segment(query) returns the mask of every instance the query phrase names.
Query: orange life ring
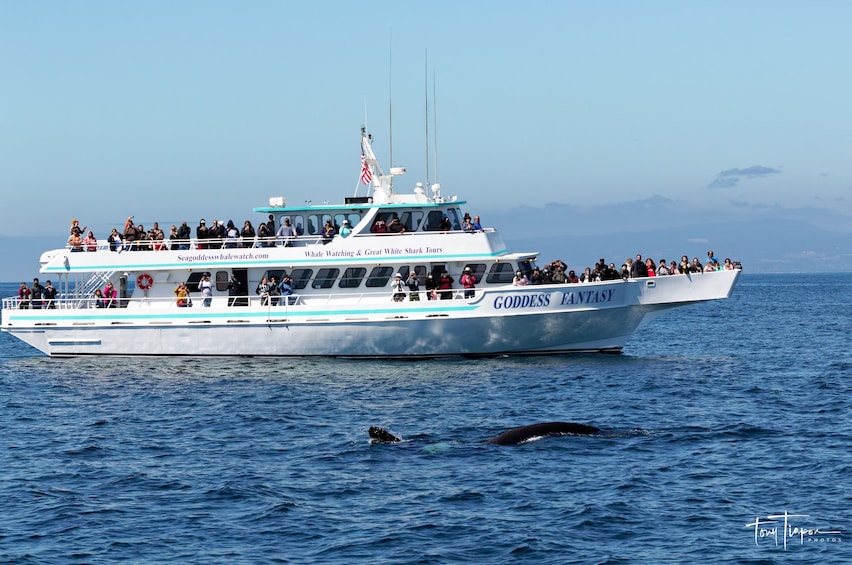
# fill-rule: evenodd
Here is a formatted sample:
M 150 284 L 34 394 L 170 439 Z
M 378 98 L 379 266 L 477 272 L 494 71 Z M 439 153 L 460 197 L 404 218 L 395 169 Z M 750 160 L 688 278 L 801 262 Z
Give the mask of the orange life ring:
M 154 280 L 152 276 L 146 273 L 140 275 L 137 279 L 137 285 L 140 289 L 145 290 L 150 289 L 153 285 Z

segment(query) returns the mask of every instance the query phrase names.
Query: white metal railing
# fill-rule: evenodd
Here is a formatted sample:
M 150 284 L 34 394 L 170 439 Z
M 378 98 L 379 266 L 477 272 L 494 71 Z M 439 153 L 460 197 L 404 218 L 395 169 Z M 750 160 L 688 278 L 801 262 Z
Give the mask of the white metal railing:
M 239 237 L 235 238 L 179 239 L 121 241 L 121 244 L 115 246 L 106 240 L 99 240 L 93 245 L 85 245 L 76 249 L 66 244 L 65 248 L 73 252 L 89 253 L 94 252 L 106 252 L 180 250 L 217 249 L 258 248 L 278 246 L 304 246 L 321 244 L 327 240 L 320 234 L 304 235 L 293 238 L 286 238 L 277 236 L 262 238 L 258 237 L 248 238 Z M 395 233 L 352 233 L 349 237 L 361 238 L 366 237 L 416 237 L 440 233 L 448 235 L 454 235 L 476 233 L 457 230 L 452 230 L 448 232 L 426 231 Z M 480 232 L 493 232 L 494 228 L 485 228 Z M 333 239 L 340 238 L 339 234 L 334 234 Z
M 18 297 L 2 298 L 3 310 L 29 309 L 34 310 L 74 310 L 85 309 L 118 308 L 134 310 L 153 307 L 175 309 L 204 307 L 204 298 L 196 293 L 190 293 L 188 306 L 178 306 L 178 297 L 158 297 L 138 296 L 134 293 L 131 297 L 110 299 L 94 296 L 93 292 L 86 294 L 76 292 L 58 295 L 56 299 L 38 301 L 38 308 L 31 299 L 23 309 L 22 302 Z M 344 293 L 312 293 L 275 296 L 242 296 L 214 295 L 210 301 L 211 306 L 240 308 L 249 307 L 254 308 L 263 307 L 274 308 L 300 306 L 331 306 L 337 304 L 348 304 L 352 305 L 393 303 L 393 294 L 384 289 L 378 292 Z M 441 300 L 442 293 L 446 293 L 454 300 L 474 300 L 483 293 L 483 289 L 474 289 L 474 297 L 465 298 L 465 289 L 455 288 L 447 290 L 436 290 L 436 300 Z M 420 302 L 429 302 L 428 291 L 421 290 L 417 293 Z M 417 300 L 410 300 L 410 292 L 406 289 L 404 300 L 396 303 L 417 304 Z

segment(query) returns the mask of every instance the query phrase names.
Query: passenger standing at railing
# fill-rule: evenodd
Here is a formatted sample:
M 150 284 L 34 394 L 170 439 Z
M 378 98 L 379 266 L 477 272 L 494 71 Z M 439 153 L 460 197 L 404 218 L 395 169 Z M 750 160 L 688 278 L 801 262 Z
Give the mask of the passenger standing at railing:
M 116 306 L 117 291 L 111 281 L 108 281 L 102 293 L 103 294 L 105 307 L 112 308 Z
M 472 273 L 470 267 L 465 267 L 462 275 L 460 280 L 464 289 L 464 298 L 474 298 L 475 294 L 475 284 L 476 280 L 474 275 Z
M 209 234 L 205 219 L 202 218 L 199 223 L 196 229 L 197 247 L 199 249 L 206 249 L 206 240 Z
M 342 224 L 342 226 L 339 232 L 340 236 L 344 238 L 348 237 L 351 234 L 352 230 L 348 220 L 344 220 Z
M 412 269 L 409 273 L 409 276 L 405 283 L 409 290 L 409 301 L 420 301 L 419 292 L 419 283 L 416 272 Z
M 331 220 L 327 220 L 322 230 L 322 236 L 323 244 L 327 244 L 331 242 L 336 232 Z
M 135 242 L 137 238 L 137 231 L 132 218 L 132 216 L 127 218 L 123 231 L 122 238 L 125 244 L 125 250 L 135 250 Z
M 185 282 L 180 282 L 173 292 L 175 293 L 177 298 L 176 303 L 178 307 L 185 307 L 189 306 L 190 302 L 190 292 Z
M 78 219 L 72 219 L 70 230 L 70 235 L 75 233 L 82 236 L 82 234 L 86 231 L 87 227 L 80 227 Z
M 87 252 L 93 252 L 97 251 L 97 240 L 94 235 L 92 231 L 89 231 L 87 235 L 83 240 L 83 243 Z
M 256 294 L 260 295 L 261 301 L 261 305 L 265 306 L 269 306 L 269 286 L 267 276 L 263 276 L 261 280 L 256 289 Z
M 181 225 L 178 229 L 177 233 L 180 243 L 178 248 L 181 250 L 187 250 L 190 248 L 191 230 L 188 226 L 186 221 L 183 221 Z
M 51 281 L 47 279 L 43 292 L 43 296 L 45 300 L 45 307 L 49 309 L 56 309 L 55 300 L 57 293 L 57 289 L 53 286 Z
M 42 306 L 42 300 L 44 287 L 40 283 L 38 278 L 34 278 L 32 287 L 30 289 L 32 308 L 35 309 L 40 309 Z
M 233 307 L 237 305 L 238 299 L 241 293 L 241 285 L 240 281 L 236 278 L 234 274 L 232 273 L 229 278 L 228 284 L 229 300 L 229 306 Z
M 26 309 L 30 308 L 31 292 L 26 282 L 22 282 L 19 288 L 18 293 L 19 304 L 18 307 L 20 309 Z
M 83 252 L 83 240 L 79 234 L 75 232 L 72 232 L 68 240 L 68 246 L 71 252 Z
M 147 250 L 152 249 L 151 244 L 151 237 L 149 232 L 145 230 L 143 225 L 139 224 L 136 229 L 137 236 L 136 237 L 136 241 L 134 247 L 135 250 Z
M 213 284 L 210 278 L 210 273 L 204 273 L 201 280 L 198 285 L 202 295 L 203 301 L 202 303 L 203 307 L 211 307 L 212 297 Z
M 120 252 L 122 249 L 122 241 L 121 237 L 116 228 L 112 228 L 111 232 L 107 239 L 109 246 L 110 251 Z
M 154 222 L 153 227 L 151 231 L 151 239 L 153 240 L 153 244 L 152 248 L 155 250 L 162 250 L 164 246 L 163 241 L 164 243 L 165 236 L 163 230 L 159 228 L 158 222 Z
M 249 220 L 244 221 L 244 226 L 240 233 L 241 239 L 242 237 L 241 247 L 245 248 L 249 248 L 253 247 L 256 235 L 255 231 L 252 224 Z
M 401 273 L 396 273 L 393 281 L 391 285 L 392 291 L 392 300 L 395 302 L 400 302 L 404 301 L 405 297 L 405 285 L 402 280 Z
M 268 247 L 269 245 L 268 238 L 272 236 L 275 232 L 270 232 L 267 223 L 260 223 L 258 228 L 257 235 L 258 238 L 257 243 L 257 247 Z
M 223 221 L 214 219 L 212 225 L 209 230 L 208 235 L 210 243 L 209 247 L 212 249 L 220 249 L 226 236 L 225 226 Z
M 286 247 L 292 246 L 292 239 L 296 238 L 297 236 L 295 229 L 291 224 L 289 219 L 286 218 L 276 233 L 277 243 Z
M 269 282 L 269 294 L 270 298 L 271 306 L 276 306 L 279 304 L 279 300 L 281 293 L 277 280 L 275 276 L 271 276 Z
M 169 242 L 168 249 L 173 250 L 177 250 L 180 248 L 177 242 L 180 238 L 177 232 L 177 228 L 174 224 L 170 227 Z
M 440 299 L 444 300 L 453 298 L 452 286 L 454 279 L 449 275 L 447 271 L 443 271 L 438 281 L 437 289 L 440 295 Z
M 95 308 L 102 308 L 106 307 L 105 301 L 103 299 L 103 292 L 99 289 L 95 289 L 93 294 L 94 298 L 94 304 Z
M 291 305 L 294 303 L 295 299 L 288 298 L 293 294 L 293 281 L 291 277 L 285 272 L 282 277 L 282 281 L 279 285 L 279 289 L 282 297 L 282 304 L 287 305 Z
M 239 238 L 239 232 L 236 228 L 232 220 L 228 220 L 226 228 L 226 242 L 224 247 L 230 249 L 237 247 L 237 242 Z
M 425 287 L 427 300 L 432 300 L 437 298 L 436 290 L 437 286 L 437 283 L 432 273 L 430 272 L 426 276 Z
M 672 275 L 676 275 L 681 274 L 678 267 L 677 263 L 673 260 L 672 260 L 669 265 L 669 274 Z

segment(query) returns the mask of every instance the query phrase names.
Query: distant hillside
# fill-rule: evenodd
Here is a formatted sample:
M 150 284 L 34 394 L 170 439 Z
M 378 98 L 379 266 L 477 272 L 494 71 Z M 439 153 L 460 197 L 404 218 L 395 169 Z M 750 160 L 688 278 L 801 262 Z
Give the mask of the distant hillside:
M 679 213 L 664 204 L 643 209 L 638 204 L 632 208 L 601 210 L 585 214 L 572 207 L 555 205 L 542 209 L 524 207 L 498 212 L 488 212 L 483 218 L 483 225 L 500 227 L 508 248 L 519 251 L 540 251 L 543 262 L 561 257 L 574 270 L 590 266 L 602 257 L 619 265 L 628 257 L 633 257 L 638 253 L 654 259 L 679 260 L 683 254 L 704 260 L 708 250 L 713 249 L 717 257 L 741 261 L 748 272 L 852 272 L 852 225 L 837 226 L 823 216 L 827 230 L 811 221 L 798 221 L 787 216 L 751 218 L 697 217 Z M 847 231 L 832 231 L 840 227 Z

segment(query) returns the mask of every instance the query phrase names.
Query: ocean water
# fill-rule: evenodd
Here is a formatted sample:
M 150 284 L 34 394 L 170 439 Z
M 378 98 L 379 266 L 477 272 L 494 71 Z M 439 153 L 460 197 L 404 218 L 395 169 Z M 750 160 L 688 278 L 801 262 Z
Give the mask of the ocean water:
M 270 359 L 48 359 L 2 333 L 0 337 L 0 557 L 1 563 L 695 563 L 852 563 L 852 390 L 852 277 L 843 274 L 761 275 L 745 273 L 730 300 L 678 309 L 639 331 L 622 354 L 406 362 Z M 511 427 L 551 420 L 582 422 L 605 429 L 602 435 L 546 438 L 516 446 L 486 445 L 482 441 Z M 395 445 L 369 445 L 367 428 L 384 425 L 405 440 Z M 3 296 L 13 295 L 17 284 L 3 284 Z

